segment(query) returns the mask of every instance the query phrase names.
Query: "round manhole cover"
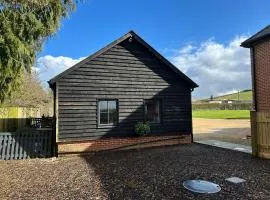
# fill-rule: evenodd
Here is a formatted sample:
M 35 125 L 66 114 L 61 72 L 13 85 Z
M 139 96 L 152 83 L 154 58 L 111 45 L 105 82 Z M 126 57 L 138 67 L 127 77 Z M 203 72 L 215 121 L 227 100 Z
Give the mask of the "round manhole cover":
M 221 187 L 217 184 L 208 181 L 200 180 L 187 180 L 183 182 L 183 186 L 187 189 L 193 192 L 200 193 L 216 193 L 220 191 L 221 189 Z

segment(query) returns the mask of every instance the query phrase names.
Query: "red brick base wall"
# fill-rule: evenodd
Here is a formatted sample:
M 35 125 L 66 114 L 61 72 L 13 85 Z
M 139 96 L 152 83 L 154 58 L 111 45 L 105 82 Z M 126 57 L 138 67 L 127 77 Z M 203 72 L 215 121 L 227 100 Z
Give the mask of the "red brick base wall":
M 91 152 L 109 150 L 121 150 L 137 148 L 141 148 L 158 146 L 171 145 L 180 144 L 191 143 L 191 135 L 183 135 L 181 136 L 178 135 L 174 136 L 150 136 L 136 137 L 114 138 L 110 138 L 84 141 L 68 143 L 67 142 L 63 143 L 58 143 L 58 153 L 61 154 L 67 154 L 78 153 Z

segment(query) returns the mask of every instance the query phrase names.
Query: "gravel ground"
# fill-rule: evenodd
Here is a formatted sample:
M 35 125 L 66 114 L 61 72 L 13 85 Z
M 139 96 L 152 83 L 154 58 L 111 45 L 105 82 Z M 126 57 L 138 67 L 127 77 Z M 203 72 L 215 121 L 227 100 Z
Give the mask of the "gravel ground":
M 41 159 L 14 161 L 0 161 L 0 198 L 3 199 L 137 199 L 240 199 L 270 199 L 270 161 L 253 158 L 248 154 L 197 144 L 196 144 L 136 150 L 132 150 L 117 152 L 107 152 L 81 157 L 77 156 L 53 159 Z M 220 193 L 215 194 L 197 195 L 184 189 L 182 185 L 182 181 L 188 179 L 198 179 L 196 178 L 212 181 L 219 184 L 222 189 Z M 233 184 L 225 181 L 225 178 L 236 176 L 246 179 L 246 182 L 241 184 Z

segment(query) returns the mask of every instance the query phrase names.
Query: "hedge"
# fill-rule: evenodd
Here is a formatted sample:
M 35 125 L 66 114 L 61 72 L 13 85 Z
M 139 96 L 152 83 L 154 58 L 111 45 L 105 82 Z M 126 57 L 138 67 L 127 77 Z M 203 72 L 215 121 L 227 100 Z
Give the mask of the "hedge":
M 216 103 L 203 103 L 199 104 L 193 104 L 192 107 L 193 110 L 251 110 L 252 108 L 252 103 L 237 103 L 233 104 L 223 103 L 222 104 Z

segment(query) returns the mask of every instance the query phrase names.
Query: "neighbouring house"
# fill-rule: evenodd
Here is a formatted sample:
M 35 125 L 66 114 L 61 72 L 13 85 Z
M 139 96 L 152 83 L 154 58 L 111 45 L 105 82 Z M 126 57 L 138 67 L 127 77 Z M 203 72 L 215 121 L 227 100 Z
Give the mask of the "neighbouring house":
M 224 102 L 221 100 L 209 100 L 208 103 L 213 104 L 222 104 Z
M 251 62 L 252 81 L 253 93 L 253 110 L 251 113 L 252 142 L 253 155 L 262 157 L 266 158 L 270 158 L 270 26 L 268 26 L 263 29 L 242 43 L 241 46 L 246 48 L 250 48 Z
M 184 143 L 190 143 L 192 140 L 192 116 L 191 93 L 198 85 L 162 56 L 134 32 L 131 31 L 87 58 L 53 78 L 48 82 L 54 93 L 54 103 L 56 123 L 56 141 L 58 149 L 58 153 L 74 153 L 79 152 L 104 150 L 121 148 L 137 144 L 146 145 L 150 142 L 155 145 L 162 145 Z M 150 136 L 134 137 L 134 128 L 135 124 L 144 121 L 148 121 L 151 128 Z
M 32 119 L 39 118 L 41 118 L 41 110 L 40 108 L 28 107 L 24 107 L 4 105 L 0 107 L 0 132 L 16 132 L 16 131 L 24 129 L 24 128 L 28 128 L 31 124 Z
M 270 80 L 269 82 L 270 74 L 270 25 L 269 25 L 242 43 L 241 46 L 246 48 L 250 48 L 252 76 L 253 92 L 253 96 L 254 110 L 259 111 L 270 111 Z
M 211 100 L 207 102 L 213 104 L 252 104 L 252 100 L 241 100 L 229 99 L 225 99 L 223 100 Z

